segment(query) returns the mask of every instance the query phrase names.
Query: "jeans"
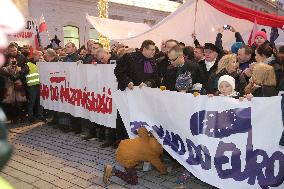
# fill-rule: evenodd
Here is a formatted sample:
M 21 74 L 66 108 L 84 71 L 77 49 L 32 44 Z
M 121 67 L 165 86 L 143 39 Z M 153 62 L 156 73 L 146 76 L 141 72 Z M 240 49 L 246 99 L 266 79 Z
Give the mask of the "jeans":
M 28 115 L 29 119 L 33 119 L 35 118 L 34 111 L 35 109 L 35 113 L 37 110 L 38 116 L 38 117 L 42 117 L 43 115 L 43 110 L 40 105 L 40 86 L 38 85 L 34 85 L 32 86 L 28 86 Z

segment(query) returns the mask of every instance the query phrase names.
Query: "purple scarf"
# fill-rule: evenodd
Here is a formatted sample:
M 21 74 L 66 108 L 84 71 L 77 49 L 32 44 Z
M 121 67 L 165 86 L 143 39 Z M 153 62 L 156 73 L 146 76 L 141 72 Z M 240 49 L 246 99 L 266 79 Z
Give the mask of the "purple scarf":
M 147 60 L 145 60 L 144 63 L 144 73 L 151 74 L 153 73 L 153 68 L 151 62 Z

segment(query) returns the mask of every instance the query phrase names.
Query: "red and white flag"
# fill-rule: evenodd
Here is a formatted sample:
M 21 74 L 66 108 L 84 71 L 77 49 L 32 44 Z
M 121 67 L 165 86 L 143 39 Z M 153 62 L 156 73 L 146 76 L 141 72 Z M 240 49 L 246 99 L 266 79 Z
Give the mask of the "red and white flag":
M 248 42 L 248 43 L 250 46 L 253 45 L 254 41 L 254 37 L 256 33 L 258 30 L 257 20 L 255 19 L 252 31 L 251 32 Z
M 47 30 L 47 26 L 43 15 L 43 13 L 40 18 L 39 27 L 39 33 L 43 32 Z

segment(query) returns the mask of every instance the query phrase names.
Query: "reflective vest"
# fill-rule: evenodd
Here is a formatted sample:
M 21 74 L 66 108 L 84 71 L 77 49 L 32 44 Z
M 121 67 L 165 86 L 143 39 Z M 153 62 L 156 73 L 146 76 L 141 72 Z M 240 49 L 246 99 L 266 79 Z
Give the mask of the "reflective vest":
M 26 75 L 26 81 L 28 86 L 32 86 L 37 85 L 40 83 L 38 69 L 36 65 L 30 62 L 28 62 L 27 65 L 29 68 L 29 73 L 30 74 Z
M 11 186 L 7 181 L 0 177 L 0 188 L 3 189 L 13 189 L 15 188 Z

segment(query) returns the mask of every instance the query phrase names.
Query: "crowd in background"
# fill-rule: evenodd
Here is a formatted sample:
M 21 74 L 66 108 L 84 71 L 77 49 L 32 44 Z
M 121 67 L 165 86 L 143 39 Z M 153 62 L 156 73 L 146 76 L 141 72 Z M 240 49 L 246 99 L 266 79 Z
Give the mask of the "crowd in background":
M 60 129 L 64 132 L 74 132 L 79 135 L 83 128 L 88 128 L 88 134 L 81 139 L 86 140 L 97 138 L 101 141 L 105 141 L 102 147 L 117 147 L 120 141 L 129 137 L 128 136 L 118 111 L 116 129 L 107 128 L 82 118 L 77 118 L 66 113 L 44 110 L 39 103 L 39 74 L 36 66 L 37 62 L 79 62 L 85 64 L 117 64 L 114 73 L 118 82 L 118 89 L 123 90 L 127 88 L 131 89 L 135 86 L 144 87 L 160 88 L 166 90 L 190 93 L 195 95 L 224 96 L 240 99 L 258 97 L 267 97 L 276 96 L 284 90 L 284 46 L 276 48 L 274 44 L 276 38 L 272 36 L 269 41 L 265 30 L 256 31 L 253 41 L 253 45 L 246 44 L 239 33 L 232 26 L 228 28 L 219 28 L 215 43 L 200 44 L 194 33 L 191 37 L 194 41 L 194 46 L 187 46 L 182 42 L 171 39 L 163 41 L 159 49 L 152 40 L 145 40 L 139 48 L 133 49 L 119 43 L 112 46 L 110 50 L 104 48 L 101 44 L 90 39 L 85 46 L 78 48 L 71 42 L 67 43 L 65 47 L 47 48 L 41 51 L 32 50 L 29 46 L 20 47 L 15 43 L 11 43 L 5 52 L 6 62 L 0 70 L 0 103 L 12 123 L 29 121 L 33 123 L 39 120 L 44 122 L 48 118 L 48 124 L 55 129 Z M 227 29 L 235 33 L 236 41 L 232 41 L 231 49 L 224 49 L 222 44 L 223 30 Z M 284 145 L 283 136 L 279 145 Z

